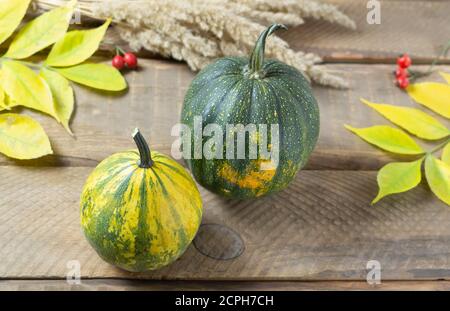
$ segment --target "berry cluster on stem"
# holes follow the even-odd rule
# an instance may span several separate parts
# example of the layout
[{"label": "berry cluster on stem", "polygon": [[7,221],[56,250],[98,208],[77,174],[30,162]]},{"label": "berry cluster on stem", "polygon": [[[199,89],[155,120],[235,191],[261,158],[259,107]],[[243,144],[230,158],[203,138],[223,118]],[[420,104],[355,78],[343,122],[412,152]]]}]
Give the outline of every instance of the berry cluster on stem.
[{"label": "berry cluster on stem", "polygon": [[412,65],[412,61],[408,54],[405,53],[400,57],[397,60],[397,68],[395,72],[396,82],[398,87],[402,89],[406,89],[409,85],[408,68]]},{"label": "berry cluster on stem", "polygon": [[138,60],[135,54],[130,52],[126,52],[119,47],[117,47],[116,50],[116,54],[113,59],[112,62],[112,66],[119,70],[121,70],[126,67],[130,69],[136,69],[138,65]]},{"label": "berry cluster on stem", "polygon": [[433,71],[434,67],[438,62],[441,57],[445,57],[450,49],[450,40],[443,49],[439,56],[435,58],[429,67],[426,71],[419,71],[411,70],[412,61],[409,55],[406,53],[397,58],[397,67],[394,73],[396,81],[397,86],[402,89],[406,89],[410,83],[418,79],[419,78],[424,77],[430,75]]}]

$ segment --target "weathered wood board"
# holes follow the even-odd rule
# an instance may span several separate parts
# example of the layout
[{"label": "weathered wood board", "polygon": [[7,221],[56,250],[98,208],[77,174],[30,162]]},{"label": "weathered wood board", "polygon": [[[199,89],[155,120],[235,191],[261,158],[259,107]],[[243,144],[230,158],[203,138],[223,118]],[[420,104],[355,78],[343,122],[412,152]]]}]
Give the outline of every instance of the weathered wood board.
[{"label": "weathered wood board", "polygon": [[82,280],[81,284],[69,284],[64,280],[10,280],[0,281],[0,291],[85,291],[200,291],[312,291],[349,290],[362,291],[366,290],[389,291],[420,291],[429,290],[446,291],[450,290],[450,281],[385,281],[377,285],[370,285],[362,281],[225,281],[162,281],[140,280],[106,279],[90,279],[88,280]]},{"label": "weathered wood board", "polygon": [[[171,129],[178,122],[184,95],[194,75],[185,64],[159,59],[140,59],[141,71],[126,73],[130,87],[127,93],[105,95],[76,85],[77,108],[71,124],[77,138],[71,138],[55,120],[34,112],[22,110],[39,120],[51,138],[54,155],[34,161],[16,161],[0,156],[0,290],[159,290],[163,289],[296,290],[425,289],[448,290],[450,277],[450,209],[434,197],[425,182],[410,192],[389,197],[374,206],[369,205],[377,191],[375,170],[389,161],[400,158],[385,153],[371,146],[344,129],[344,123],[359,127],[390,123],[358,100],[363,97],[373,101],[426,109],[411,101],[407,95],[394,86],[391,73],[395,66],[378,63],[392,63],[399,53],[408,52],[413,55],[415,63],[430,62],[448,40],[450,2],[442,0],[382,0],[382,22],[379,26],[366,24],[367,0],[323,0],[336,5],[356,20],[359,29],[351,31],[321,22],[309,21],[282,34],[294,49],[319,53],[327,62],[339,62],[326,66],[350,81],[350,90],[337,90],[313,86],[321,111],[321,133],[317,147],[306,167],[288,189],[278,194],[254,201],[224,200],[201,188],[205,209],[203,225],[195,242],[175,264],[152,273],[132,274],[119,270],[101,260],[83,237],[79,224],[79,196],[86,177],[98,162],[113,153],[134,147],[130,134],[136,126],[149,138],[152,148],[170,154],[172,142]],[[381,265],[382,286],[372,287],[365,282],[368,260],[378,260]],[[81,265],[82,286],[72,286],[65,282],[69,260],[78,260]],[[109,54],[113,46],[121,44],[117,32],[111,30],[103,47],[103,55]],[[437,73],[427,80],[444,82]],[[437,69],[450,72],[450,66],[441,66]],[[429,112],[448,126],[450,122]],[[341,64],[344,62],[359,62],[367,64]]]},{"label": "weathered wood board", "polygon": [[[367,16],[371,17],[375,7],[369,6],[368,0],[321,0],[335,5],[355,21],[357,26],[356,30],[351,30],[321,21],[308,20],[305,24],[293,28],[281,35],[294,49],[313,52],[322,56],[326,61],[335,62],[394,62],[398,55],[406,52],[413,56],[416,62],[429,62],[438,55],[449,40],[450,26],[448,19],[450,12],[450,2],[437,0],[383,0],[379,1],[380,5],[380,24],[369,24]],[[450,61],[448,55],[445,61]]]},{"label": "weathered wood board", "polygon": [[[360,62],[393,63],[400,53],[408,52],[413,56],[415,62],[429,63],[438,55],[449,39],[450,27],[448,20],[450,13],[450,2],[446,0],[380,0],[381,24],[368,24],[367,15],[374,10],[367,9],[368,0],[320,0],[323,2],[335,5],[355,21],[357,26],[356,30],[352,30],[319,20],[307,19],[305,24],[290,28],[286,32],[277,34],[289,43],[293,49],[317,53],[327,62]],[[127,43],[120,39],[120,35],[118,29],[112,29],[108,34],[101,48],[104,53],[110,55],[117,44],[126,47]],[[142,49],[138,55],[155,57],[155,55]],[[82,23],[89,24],[98,24],[99,22],[84,18]],[[450,63],[450,54],[443,61]]]},{"label": "weathered wood board", "polygon": [[[171,135],[172,127],[178,123],[184,95],[194,75],[184,64],[158,60],[141,60],[141,72],[131,72],[126,76],[130,86],[127,94],[106,95],[81,87],[76,87],[77,103],[71,126],[77,138],[72,137],[55,121],[49,117],[36,113],[31,113],[44,127],[51,139],[55,155],[34,161],[12,161],[0,155],[0,165],[9,165],[94,166],[101,160],[113,153],[134,147],[130,134],[138,126],[147,137],[153,149],[170,154],[172,144],[176,138]],[[394,86],[392,79],[392,65],[348,65],[329,65],[328,68],[339,73],[349,81],[351,87],[347,90],[339,90],[315,86],[314,91],[321,109],[321,131],[318,144],[308,164],[307,169],[318,169],[371,170],[376,169],[395,158],[369,145],[346,130],[344,124],[360,127],[390,123],[370,108],[358,101],[361,97],[374,101],[414,107],[428,111],[412,101],[405,93]],[[436,73],[428,79],[443,82],[442,78]],[[439,69],[450,72],[450,66],[440,66]],[[446,120],[430,112],[443,122],[449,124]]]},{"label": "weathered wood board", "polygon": [[87,243],[80,230],[79,221],[79,195],[84,182],[92,168],[74,167],[37,168],[29,167],[0,167],[0,189],[4,189],[0,201],[0,278],[17,279],[45,279],[64,278],[69,270],[66,265],[71,259],[80,261],[82,278],[127,278],[177,280],[366,280],[366,265],[369,260],[378,260],[381,265],[383,280],[450,279],[450,269],[448,261],[450,254],[450,209],[434,197],[424,184],[407,193],[387,198],[375,206],[369,205],[377,191],[375,173],[363,171],[302,171],[288,189],[278,194],[252,201],[225,200],[201,189],[205,210],[203,224],[215,224],[228,227],[239,234],[246,246],[242,255],[232,260],[218,260],[204,255],[196,249],[210,247],[228,252],[227,236],[211,234],[210,241],[203,239],[204,245],[191,246],[179,260],[170,266],[152,273],[134,274],[122,271],[104,262]]}]

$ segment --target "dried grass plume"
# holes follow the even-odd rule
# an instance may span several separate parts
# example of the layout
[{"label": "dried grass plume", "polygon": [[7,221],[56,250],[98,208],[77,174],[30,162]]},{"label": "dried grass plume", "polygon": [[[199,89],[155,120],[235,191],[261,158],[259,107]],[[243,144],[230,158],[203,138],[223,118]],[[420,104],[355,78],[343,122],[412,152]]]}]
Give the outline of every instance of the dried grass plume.
[{"label": "dried grass plume", "polygon": [[[303,24],[305,18],[319,19],[349,28],[355,28],[355,23],[333,5],[324,4],[314,0],[203,0],[166,1],[156,0],[78,0],[78,9],[82,14],[95,18],[103,19],[112,17],[121,36],[135,50],[145,49],[163,56],[185,61],[192,70],[199,70],[216,58],[226,56],[248,55],[260,33],[271,23],[281,23],[291,26]],[[339,88],[348,86],[344,80],[327,72],[323,66],[316,66],[322,60],[316,55],[290,49],[288,43],[274,35],[268,42],[267,51],[269,57],[276,58],[298,69],[314,82]],[[47,10],[65,4],[66,0],[34,0],[36,8]]]}]

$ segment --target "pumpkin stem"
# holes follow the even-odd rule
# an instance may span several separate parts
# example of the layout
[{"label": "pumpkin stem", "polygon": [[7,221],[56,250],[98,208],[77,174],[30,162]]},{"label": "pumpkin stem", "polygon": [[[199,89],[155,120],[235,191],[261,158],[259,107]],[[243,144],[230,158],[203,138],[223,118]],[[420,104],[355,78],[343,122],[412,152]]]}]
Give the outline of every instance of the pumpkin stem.
[{"label": "pumpkin stem", "polygon": [[151,153],[148,145],[145,139],[138,129],[136,128],[133,134],[133,138],[138,148],[140,156],[140,160],[139,167],[144,168],[149,168],[153,166],[153,161],[151,157]]},{"label": "pumpkin stem", "polygon": [[253,51],[250,57],[249,68],[249,73],[252,75],[256,74],[261,73],[262,67],[264,62],[264,58],[266,41],[267,37],[271,35],[274,32],[281,28],[283,29],[287,29],[286,25],[278,24],[274,24],[269,26],[266,30],[262,32],[258,39],[256,43]]}]

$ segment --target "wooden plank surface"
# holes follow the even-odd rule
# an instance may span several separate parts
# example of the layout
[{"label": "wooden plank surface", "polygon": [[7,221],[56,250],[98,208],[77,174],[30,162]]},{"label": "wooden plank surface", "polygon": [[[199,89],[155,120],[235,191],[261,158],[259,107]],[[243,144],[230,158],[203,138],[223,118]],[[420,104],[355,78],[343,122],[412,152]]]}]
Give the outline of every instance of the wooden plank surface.
[{"label": "wooden plank surface", "polygon": [[[333,62],[341,62],[345,61],[352,62],[393,62],[398,55],[407,52],[414,56],[415,61],[428,62],[436,57],[449,40],[450,26],[447,19],[450,14],[450,1],[408,0],[379,0],[381,11],[381,24],[371,24],[367,23],[368,5],[368,0],[321,0],[327,3],[334,4],[355,21],[357,26],[357,30],[349,30],[332,24],[309,20],[303,25],[296,27],[281,35],[295,49],[313,52],[323,56],[326,61]],[[446,60],[450,61],[450,54]]]},{"label": "wooden plank surface", "polygon": [[[142,60],[140,72],[130,72],[127,76],[130,86],[127,93],[116,95],[106,95],[81,87],[76,87],[77,106],[71,125],[76,137],[75,139],[66,133],[64,129],[51,118],[37,113],[31,113],[43,126],[50,137],[55,155],[34,161],[12,161],[0,155],[0,165],[94,166],[101,160],[113,153],[135,147],[130,136],[135,127],[139,127],[148,138],[153,149],[168,153],[175,138],[171,136],[172,127],[178,123],[184,95],[194,75],[184,64],[158,60]],[[343,124],[348,124],[359,127],[390,123],[359,101],[360,96],[374,101],[414,107],[426,110],[415,103],[403,92],[393,85],[391,73],[393,67],[388,65],[347,65],[338,64],[328,66],[329,70],[337,71],[350,82],[350,90],[338,90],[322,87],[313,87],[321,112],[321,131],[318,145],[308,164],[307,169],[317,169],[370,170],[377,169],[389,161],[400,158],[389,155],[372,147],[344,129]],[[437,73],[428,79],[444,82]],[[450,66],[442,66],[438,68],[450,72]],[[448,120],[435,116],[448,126]]]},{"label": "wooden plank surface", "polygon": [[[450,27],[448,20],[450,13],[450,2],[446,0],[380,0],[381,6],[381,24],[372,25],[367,23],[367,0],[321,0],[321,2],[333,4],[353,19],[357,25],[357,30],[351,30],[329,23],[308,19],[304,25],[291,27],[288,31],[278,34],[288,42],[293,49],[298,50],[313,52],[323,57],[325,61],[337,63],[348,62],[360,62],[393,63],[400,53],[409,52],[414,58],[415,62],[428,63],[436,57],[449,39]],[[120,35],[117,29],[111,29],[101,48],[104,53],[110,55],[117,44],[126,47],[127,43],[120,39]],[[156,56],[142,49],[138,55],[145,56]],[[84,17],[83,23],[99,23]],[[450,54],[444,61],[450,63]]]},{"label": "wooden plank surface", "polygon": [[[157,59],[141,59],[141,71],[126,74],[131,88],[120,96],[104,95],[82,87],[76,86],[77,108],[72,123],[76,138],[72,138],[53,119],[34,112],[24,110],[41,122],[51,139],[55,155],[35,161],[16,161],[0,156],[0,284],[0,290],[143,290],[173,289],[288,290],[372,290],[448,290],[450,282],[450,209],[433,196],[425,184],[410,192],[390,197],[375,206],[368,204],[377,192],[375,169],[396,158],[375,149],[344,129],[344,122],[359,127],[390,123],[357,100],[362,97],[375,101],[425,109],[414,103],[392,84],[392,65],[344,64],[328,65],[329,69],[338,72],[350,82],[350,90],[336,90],[314,86],[314,91],[321,109],[321,132],[318,145],[307,166],[285,192],[254,201],[225,200],[201,189],[205,207],[205,217],[197,239],[176,263],[159,271],[143,274],[131,274],[115,268],[101,260],[84,239],[79,224],[79,193],[88,174],[99,161],[115,152],[134,147],[129,133],[138,126],[150,140],[153,149],[169,153],[173,139],[170,134],[173,125],[177,123],[184,95],[194,75],[185,64]],[[325,0],[337,5],[357,21],[358,30],[352,31],[314,21],[291,29],[282,35],[294,49],[311,51],[322,55],[327,62],[393,62],[397,54],[407,51],[414,56],[415,63],[429,62],[448,39],[450,1],[430,1],[382,0],[382,25],[366,24],[367,0]],[[378,260],[381,265],[382,286],[372,287],[365,282],[367,260]],[[80,260],[83,282],[81,286],[70,286],[64,280],[68,271],[66,264],[71,260]],[[105,56],[119,42],[113,29],[103,47]],[[429,79],[444,82],[436,73]],[[450,65],[438,67],[450,73]],[[436,117],[448,126],[448,120]]]},{"label": "wooden plank surface", "polygon": [[[151,273],[135,274],[124,272],[104,262],[88,244],[80,231],[79,220],[79,195],[83,184],[91,169],[81,167],[63,168],[0,167],[0,188],[2,192],[0,203],[0,278],[15,279],[41,278],[45,279],[64,278],[68,271],[67,264],[71,259],[80,261],[82,278],[129,278],[164,280],[366,280],[366,265],[369,260],[378,260],[381,265],[383,280],[423,280],[450,279],[448,260],[450,253],[450,209],[434,197],[424,184],[410,192],[390,197],[375,206],[369,204],[377,190],[374,172],[358,171],[302,171],[286,191],[269,197],[251,201],[225,200],[201,189],[205,210],[203,224],[215,224],[214,228],[230,228],[242,239],[245,249],[239,257],[228,260],[218,260],[220,254],[234,253],[235,244],[229,242],[230,236],[220,230],[204,232],[200,241],[196,241],[178,261],[168,267]],[[199,250],[208,251],[216,257],[204,256]]]},{"label": "wooden plank surface", "polygon": [[371,285],[362,281],[266,281],[262,282],[244,281],[228,281],[224,282],[210,281],[162,281],[107,279],[91,279],[82,281],[81,285],[69,284],[64,280],[8,280],[0,281],[0,291],[101,291],[206,291],[320,291],[340,290],[373,291],[403,291],[450,290],[450,281],[391,281],[383,282],[378,285]]}]

